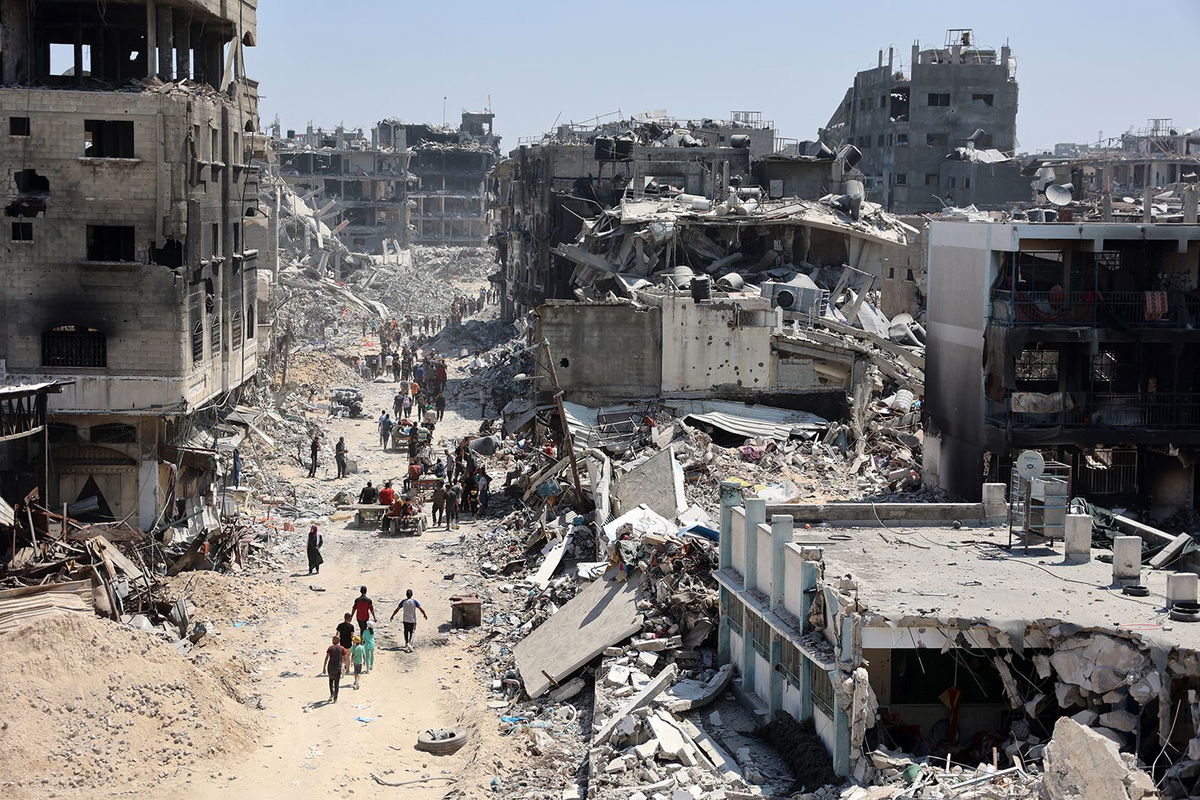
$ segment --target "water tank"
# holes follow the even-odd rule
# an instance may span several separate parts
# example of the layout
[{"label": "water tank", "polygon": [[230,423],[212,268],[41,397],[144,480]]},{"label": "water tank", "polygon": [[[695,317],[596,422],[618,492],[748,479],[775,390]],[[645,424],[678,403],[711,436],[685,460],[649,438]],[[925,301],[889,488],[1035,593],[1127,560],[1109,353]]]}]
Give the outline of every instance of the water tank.
[{"label": "water tank", "polygon": [[690,288],[692,297],[694,302],[699,303],[711,297],[711,278],[708,276],[695,276],[691,278]]},{"label": "water tank", "polygon": [[631,138],[622,137],[615,140],[614,155],[617,160],[632,160],[635,141]]},{"label": "water tank", "polygon": [[751,139],[749,135],[741,134],[731,135],[729,141],[731,147],[737,149],[749,149],[751,144]]},{"label": "water tank", "polygon": [[595,146],[594,155],[595,159],[599,161],[605,161],[616,160],[615,142],[612,137],[597,137],[594,142]]}]

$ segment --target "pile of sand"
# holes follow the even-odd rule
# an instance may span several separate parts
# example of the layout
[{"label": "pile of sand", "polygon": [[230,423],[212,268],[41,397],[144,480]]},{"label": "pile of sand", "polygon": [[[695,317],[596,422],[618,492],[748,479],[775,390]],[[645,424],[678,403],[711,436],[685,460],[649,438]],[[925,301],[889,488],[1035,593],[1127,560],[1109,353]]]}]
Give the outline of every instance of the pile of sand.
[{"label": "pile of sand", "polygon": [[95,797],[110,792],[135,793],[175,774],[201,770],[249,747],[259,727],[253,712],[237,703],[214,677],[197,668],[162,639],[102,619],[75,614],[46,617],[0,638],[0,663],[6,663],[0,731],[0,785],[7,797]]},{"label": "pile of sand", "polygon": [[[357,386],[363,383],[362,378],[345,362],[330,353],[315,350],[307,351],[302,350],[291,355],[287,375],[289,385],[303,385],[315,388],[314,399],[319,402],[327,398],[329,388],[333,386]],[[378,353],[377,340],[373,352]],[[281,375],[277,374],[275,380],[278,381]]]},{"label": "pile of sand", "polygon": [[210,571],[185,572],[165,579],[161,595],[172,601],[186,596],[196,608],[195,621],[209,620],[226,623],[237,621],[251,623],[268,621],[294,605],[294,597],[276,581],[245,574],[231,575]]}]

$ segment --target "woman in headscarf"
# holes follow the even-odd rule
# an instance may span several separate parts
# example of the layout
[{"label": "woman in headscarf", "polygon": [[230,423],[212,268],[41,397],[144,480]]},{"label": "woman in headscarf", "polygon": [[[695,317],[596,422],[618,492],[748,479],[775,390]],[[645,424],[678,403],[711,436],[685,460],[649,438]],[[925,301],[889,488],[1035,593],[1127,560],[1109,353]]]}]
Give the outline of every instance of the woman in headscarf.
[{"label": "woman in headscarf", "polygon": [[323,561],[320,551],[323,544],[323,540],[316,525],[313,525],[309,531],[307,543],[307,553],[309,572],[310,576],[315,571],[319,575],[319,568]]}]

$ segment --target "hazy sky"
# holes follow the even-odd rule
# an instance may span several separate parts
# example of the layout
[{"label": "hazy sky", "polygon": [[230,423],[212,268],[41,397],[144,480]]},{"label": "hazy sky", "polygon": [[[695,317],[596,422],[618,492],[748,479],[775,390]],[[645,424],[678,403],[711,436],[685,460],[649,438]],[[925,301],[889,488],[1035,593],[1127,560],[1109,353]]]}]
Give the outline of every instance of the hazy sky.
[{"label": "hazy sky", "polygon": [[1020,88],[1017,126],[1020,149],[1031,152],[1065,141],[1090,141],[1144,125],[1149,117],[1172,117],[1178,127],[1200,127],[1200,90],[1193,58],[1200,40],[1200,0],[1160,0],[1142,5],[1106,0],[1009,0],[989,3],[865,0],[845,3],[761,0],[646,0],[478,2],[474,0],[259,0],[259,46],[247,49],[248,73],[261,82],[263,125],[278,116],[284,128],[304,129],[305,125],[367,127],[386,116],[417,122],[442,120],[456,121],[461,110],[492,106],[505,151],[561,121],[580,121],[619,110],[625,115],[660,108],[680,117],[726,117],[731,110],[757,110],[776,123],[779,136],[813,139],[847,89],[856,71],[875,66],[878,50],[893,45],[906,66],[913,42],[942,45],[947,28],[972,27],[980,45],[1012,45]]}]

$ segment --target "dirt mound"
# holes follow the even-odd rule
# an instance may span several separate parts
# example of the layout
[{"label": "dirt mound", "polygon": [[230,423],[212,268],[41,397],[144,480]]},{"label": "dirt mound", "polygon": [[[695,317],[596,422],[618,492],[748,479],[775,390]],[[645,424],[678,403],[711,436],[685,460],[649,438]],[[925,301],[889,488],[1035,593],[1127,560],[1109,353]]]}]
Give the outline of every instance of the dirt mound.
[{"label": "dirt mound", "polygon": [[[314,388],[317,400],[326,397],[331,386],[356,386],[362,384],[362,380],[350,366],[335,356],[325,352],[313,350],[301,350],[291,355],[288,370],[288,383],[292,385],[306,385]],[[282,376],[276,374],[276,382]]]},{"label": "dirt mound", "polygon": [[62,615],[39,620],[0,638],[5,678],[3,723],[0,727],[0,776],[7,797],[99,797],[110,791],[128,795],[181,771],[203,770],[210,763],[248,748],[259,727],[253,712],[237,703],[214,677],[196,668],[162,639],[97,618],[80,615]]},{"label": "dirt mound", "polygon": [[171,601],[186,596],[196,608],[195,615],[196,620],[257,622],[266,620],[289,608],[294,602],[289,594],[275,581],[244,574],[232,575],[209,571],[197,571],[178,575],[164,580],[164,596]]}]

